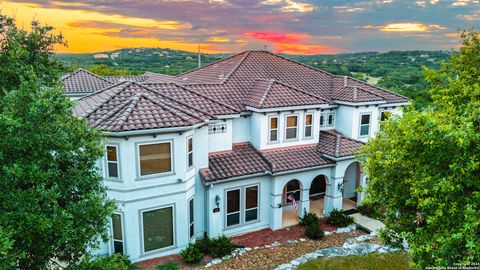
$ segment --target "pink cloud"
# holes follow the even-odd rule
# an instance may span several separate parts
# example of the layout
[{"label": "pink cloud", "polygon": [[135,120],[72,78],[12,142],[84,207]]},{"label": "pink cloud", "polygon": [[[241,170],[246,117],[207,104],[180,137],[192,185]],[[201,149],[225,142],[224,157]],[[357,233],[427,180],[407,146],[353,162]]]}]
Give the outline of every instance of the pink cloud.
[{"label": "pink cloud", "polygon": [[308,37],[307,35],[301,34],[293,34],[274,32],[248,32],[243,34],[243,36],[250,37],[255,39],[269,42],[274,43],[299,43],[305,41]]}]

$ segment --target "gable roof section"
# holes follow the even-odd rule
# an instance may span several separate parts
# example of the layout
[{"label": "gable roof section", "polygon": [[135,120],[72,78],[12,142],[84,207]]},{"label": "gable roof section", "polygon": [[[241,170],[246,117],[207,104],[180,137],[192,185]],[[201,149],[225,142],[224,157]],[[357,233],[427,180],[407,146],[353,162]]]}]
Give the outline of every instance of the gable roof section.
[{"label": "gable roof section", "polygon": [[339,158],[351,156],[355,155],[359,153],[361,148],[364,144],[363,142],[348,138],[343,135],[339,132],[335,130],[326,130],[320,132],[319,142],[317,146],[320,152],[328,157]]},{"label": "gable roof section", "polygon": [[64,86],[65,91],[67,95],[83,94],[87,93],[91,93],[113,85],[114,83],[111,81],[88,71],[80,68],[73,72],[62,77],[61,80]]},{"label": "gable roof section", "polygon": [[271,165],[270,170],[273,173],[298,169],[309,168],[321,166],[330,164],[334,164],[334,162],[322,156],[321,152],[318,149],[317,144],[312,145],[308,145],[266,150],[262,151],[262,154],[269,163]]},{"label": "gable roof section", "polygon": [[255,82],[250,93],[246,98],[245,105],[251,107],[259,109],[295,106],[315,105],[322,104],[328,104],[328,101],[316,95],[285,84],[275,80],[264,80],[260,79]]},{"label": "gable roof section", "polygon": [[148,79],[148,77],[143,75],[139,76],[127,75],[122,75],[118,76],[104,76],[102,77],[114,83],[117,83],[125,81],[129,81],[142,82]]},{"label": "gable roof section", "polygon": [[165,84],[155,90],[135,82],[123,82],[113,86],[102,90],[78,100],[78,104],[75,109],[76,114],[87,119],[91,127],[95,127],[104,131],[115,132],[156,129],[175,127],[190,126],[204,122],[210,119],[216,119],[216,117],[202,109],[178,100],[162,93],[158,89],[178,88],[180,92],[184,90],[174,84]]}]

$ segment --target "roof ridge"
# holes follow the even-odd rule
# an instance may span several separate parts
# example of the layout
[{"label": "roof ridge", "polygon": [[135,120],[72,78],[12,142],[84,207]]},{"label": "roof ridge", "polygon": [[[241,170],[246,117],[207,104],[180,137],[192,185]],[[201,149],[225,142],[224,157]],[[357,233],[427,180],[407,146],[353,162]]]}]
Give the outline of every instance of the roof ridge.
[{"label": "roof ridge", "polygon": [[329,103],[330,103],[330,101],[324,98],[317,95],[304,90],[303,90],[291,85],[278,80],[273,79],[274,83],[277,83],[285,86],[290,88],[294,90],[311,96],[325,101]]},{"label": "roof ridge", "polygon": [[291,59],[285,57],[280,55],[281,54],[275,54],[271,52],[267,51],[261,51],[286,60],[300,65],[316,71],[318,71],[327,75],[333,76],[337,76],[327,71],[316,68],[305,64]]},{"label": "roof ridge", "polygon": [[[125,83],[125,86],[120,88],[107,98],[99,102],[93,106],[90,110],[86,111],[83,117],[88,117],[104,104],[111,100],[114,97],[120,92],[127,88],[132,82],[128,81],[122,83]],[[99,92],[96,92],[84,97],[78,100],[81,100],[86,97],[88,97]],[[102,92],[106,90],[107,90],[107,88],[100,90],[101,93]],[[112,87],[108,87],[108,89],[109,89],[113,88],[113,85]],[[115,86],[117,86],[121,83],[120,83]]]},{"label": "roof ridge", "polygon": [[[361,83],[371,86],[378,89],[389,93],[397,96],[400,97],[404,98],[409,99],[409,98],[397,93],[391,91],[378,86],[367,83],[364,82],[358,79],[348,76],[347,76],[348,78]],[[339,75],[334,75],[337,76]]]},{"label": "roof ridge", "polygon": [[224,84],[236,71],[251,53],[251,51],[247,51],[240,61],[236,64],[232,70],[224,77],[221,83],[222,84]]},{"label": "roof ridge", "polygon": [[[180,107],[176,107],[172,104],[168,104],[167,102],[159,100],[159,99],[154,96],[145,93],[141,93],[140,96],[145,98],[158,105],[167,110],[176,116],[181,118],[181,119],[190,123],[191,123],[191,119],[185,116],[185,115],[189,115],[189,116],[197,119],[198,120],[202,120],[200,117],[191,113],[186,110],[184,110]],[[182,113],[177,113],[180,112]]]},{"label": "roof ridge", "polygon": [[268,79],[268,84],[266,89],[265,90],[263,95],[258,104],[260,108],[264,103],[272,88],[273,82],[274,84],[274,79],[270,79],[269,81]]},{"label": "roof ridge", "polygon": [[[115,83],[112,81],[108,80],[102,76],[96,74],[83,68],[78,68],[78,69],[71,73],[70,72],[70,76],[67,76],[69,77],[74,74],[78,73],[78,72],[82,71],[88,74],[93,76],[110,83]],[[65,78],[64,79],[68,78],[67,77]]]},{"label": "roof ridge", "polygon": [[[112,110],[107,113],[93,123],[92,126],[96,127],[97,126],[102,122],[114,115],[124,108],[126,106],[129,104],[130,104],[134,101],[132,99],[128,99],[118,106],[117,106]],[[99,108],[101,106],[98,106],[95,110]],[[105,102],[100,104],[105,104]],[[138,100],[137,101],[138,103]],[[93,111],[92,112],[93,114]]]},{"label": "roof ridge", "polygon": [[[103,92],[109,89],[119,86],[119,85],[134,82],[132,81],[128,80],[126,81],[122,81],[112,84],[114,85],[108,86],[95,92],[90,93],[84,96],[83,96],[76,101],[79,101],[92,96]],[[127,86],[126,84],[125,88]]]},{"label": "roof ridge", "polygon": [[201,69],[218,63],[232,58],[241,54],[246,53],[249,51],[245,51],[237,54],[234,54],[226,58],[220,59],[211,63],[207,64],[203,66],[199,67],[193,69],[177,75],[173,77],[179,77],[193,72]]},{"label": "roof ridge", "polygon": [[197,95],[205,98],[219,104],[223,106],[225,106],[233,110],[238,111],[236,110],[238,109],[231,105],[215,99],[204,94],[198,92],[185,86],[178,84],[175,82],[169,82],[167,83],[173,84],[181,88]]},{"label": "roof ridge", "polygon": [[[150,88],[145,85],[141,83],[136,82],[132,82],[132,83],[140,86],[147,90],[148,90],[165,98],[173,101],[200,112],[211,117],[216,118],[216,116],[207,111],[200,108],[198,108],[189,104],[188,103],[177,100],[154,89]],[[180,86],[174,83],[170,82],[167,84],[173,84],[177,86]]]},{"label": "roof ridge", "polygon": [[383,100],[387,100],[386,98],[378,94],[364,88],[357,86],[349,86],[351,85],[344,87],[345,88],[353,88],[355,91],[355,89],[366,92],[370,94],[374,95],[383,99]]}]

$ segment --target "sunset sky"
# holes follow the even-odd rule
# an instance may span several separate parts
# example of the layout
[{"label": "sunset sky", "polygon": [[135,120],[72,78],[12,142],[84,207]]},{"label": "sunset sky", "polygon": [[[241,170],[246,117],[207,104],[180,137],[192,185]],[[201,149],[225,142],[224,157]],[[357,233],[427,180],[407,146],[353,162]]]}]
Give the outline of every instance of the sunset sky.
[{"label": "sunset sky", "polygon": [[480,26],[480,0],[421,0],[417,1],[397,0],[350,1],[344,0],[205,0],[118,0],[114,1],[98,0],[83,1],[71,0],[0,1],[0,10],[5,14],[16,17],[19,26],[27,27],[32,18],[38,18],[41,22],[55,26],[57,32],[61,31],[68,41],[68,48],[58,48],[58,52],[69,52],[73,53],[105,51],[133,47],[157,47],[196,51],[199,44],[204,52],[238,52],[248,49],[263,49],[266,45],[269,50],[281,53],[314,54],[372,51],[409,50],[417,49],[432,50],[447,50],[458,47],[457,29]]}]

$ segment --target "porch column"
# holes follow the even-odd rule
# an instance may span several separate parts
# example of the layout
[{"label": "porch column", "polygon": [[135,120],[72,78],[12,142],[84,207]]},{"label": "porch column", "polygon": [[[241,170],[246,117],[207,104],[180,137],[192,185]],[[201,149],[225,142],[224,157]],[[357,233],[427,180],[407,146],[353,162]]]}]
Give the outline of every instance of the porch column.
[{"label": "porch column", "polygon": [[299,217],[303,217],[305,211],[308,212],[310,212],[310,206],[309,193],[310,195],[309,189],[301,189],[301,196],[300,201],[298,207],[298,215]]},{"label": "porch column", "polygon": [[360,180],[360,185],[362,188],[362,192],[358,192],[357,195],[357,206],[361,206],[362,204],[362,202],[363,198],[364,200],[367,177],[362,174]]},{"label": "porch column", "polygon": [[327,184],[325,198],[324,202],[325,206],[324,207],[325,215],[329,215],[332,210],[335,209],[341,210],[343,206],[343,177],[332,177],[329,184]]},{"label": "porch column", "polygon": [[282,216],[282,212],[283,210],[281,206],[282,204],[282,194],[270,194],[271,198],[270,199],[270,226],[272,230],[277,230],[282,228],[283,224]]}]

